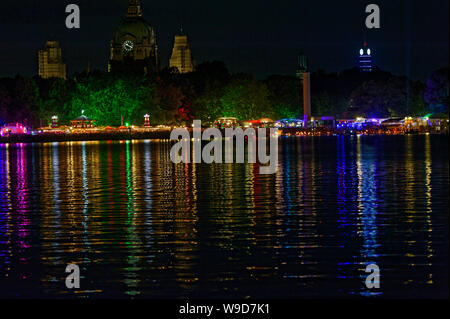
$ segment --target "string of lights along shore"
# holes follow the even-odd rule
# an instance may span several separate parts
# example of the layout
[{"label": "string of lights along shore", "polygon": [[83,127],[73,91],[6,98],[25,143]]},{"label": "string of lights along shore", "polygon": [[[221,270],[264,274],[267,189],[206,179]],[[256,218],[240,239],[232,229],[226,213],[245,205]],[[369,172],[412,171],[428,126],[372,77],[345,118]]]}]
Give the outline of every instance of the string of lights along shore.
[{"label": "string of lights along shore", "polygon": [[[160,65],[158,54],[157,36],[154,29],[143,17],[143,11],[139,0],[128,0],[128,4],[125,16],[119,24],[114,32],[110,45],[110,57],[108,63],[108,72],[113,73],[124,73],[141,74],[145,75],[158,72]],[[62,51],[59,42],[53,40],[47,42],[44,49],[39,51],[39,76],[46,79],[51,78],[61,78],[66,79],[66,66],[63,61],[62,56]],[[195,62],[192,56],[191,46],[189,42],[186,34],[181,26],[179,34],[175,35],[173,48],[169,63],[170,68],[174,68],[180,73],[186,73],[194,71]]]}]

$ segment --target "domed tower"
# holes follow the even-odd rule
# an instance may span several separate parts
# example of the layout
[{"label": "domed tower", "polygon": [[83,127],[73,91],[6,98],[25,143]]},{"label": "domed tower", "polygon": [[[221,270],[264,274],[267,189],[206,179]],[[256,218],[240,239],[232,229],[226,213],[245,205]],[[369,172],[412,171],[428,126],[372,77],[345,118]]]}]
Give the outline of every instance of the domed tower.
[{"label": "domed tower", "polygon": [[142,18],[142,10],[139,0],[128,0],[128,6],[125,17],[115,31],[110,48],[110,58],[108,68],[109,72],[121,73],[144,74],[156,73],[158,70],[158,56],[155,32],[153,28]]}]

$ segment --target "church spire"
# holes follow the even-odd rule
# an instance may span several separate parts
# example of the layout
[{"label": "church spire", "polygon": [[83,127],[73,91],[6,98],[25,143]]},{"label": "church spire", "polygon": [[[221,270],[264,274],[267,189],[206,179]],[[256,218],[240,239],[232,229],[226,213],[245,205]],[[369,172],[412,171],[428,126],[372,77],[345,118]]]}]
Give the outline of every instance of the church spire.
[{"label": "church spire", "polygon": [[142,17],[142,11],[141,7],[140,2],[139,0],[128,0],[128,7],[126,15],[127,19],[128,18]]}]

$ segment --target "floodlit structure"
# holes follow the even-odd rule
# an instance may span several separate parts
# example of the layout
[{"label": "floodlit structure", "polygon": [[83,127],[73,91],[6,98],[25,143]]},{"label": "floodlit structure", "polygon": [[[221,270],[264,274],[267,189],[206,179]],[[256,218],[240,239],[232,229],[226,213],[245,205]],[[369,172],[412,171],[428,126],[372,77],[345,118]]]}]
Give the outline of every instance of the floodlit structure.
[{"label": "floodlit structure", "polygon": [[180,73],[188,73],[194,71],[195,63],[192,56],[191,47],[188,41],[187,35],[184,34],[181,28],[181,33],[175,36],[174,45],[169,63],[170,67],[177,68]]},{"label": "floodlit structure", "polygon": [[58,126],[58,118],[55,114],[55,116],[52,116],[52,126],[50,127],[54,128],[57,128]]},{"label": "floodlit structure", "polygon": [[280,120],[275,123],[275,127],[284,128],[302,128],[304,127],[304,123],[303,120],[297,119],[284,119]]},{"label": "floodlit structure", "polygon": [[149,114],[145,114],[144,117],[144,127],[150,127],[150,116]]},{"label": "floodlit structure", "polygon": [[156,42],[155,30],[144,20],[141,5],[139,0],[129,0],[125,17],[116,29],[112,40],[110,44],[110,58],[108,68],[109,72],[123,73],[142,74],[154,73],[158,71],[158,50]]},{"label": "floodlit structure", "polygon": [[82,115],[79,117],[71,121],[72,128],[91,128],[95,127],[95,120],[89,118],[84,115],[84,111],[82,111]]},{"label": "floodlit structure", "polygon": [[237,118],[229,117],[218,118],[214,123],[214,126],[221,128],[233,128],[239,126],[239,122],[238,122]]},{"label": "floodlit structure", "polygon": [[62,55],[62,51],[58,42],[56,41],[47,41],[44,49],[39,50],[38,57],[38,73],[41,78],[46,79],[53,78],[57,78],[66,79],[66,66],[63,62]]},{"label": "floodlit structure", "polygon": [[0,131],[0,136],[5,136],[11,134],[27,134],[27,129],[23,124],[19,123],[11,123],[3,126]]},{"label": "floodlit structure", "polygon": [[269,127],[273,125],[275,125],[275,123],[272,119],[268,118],[261,118],[263,119],[256,120],[242,121],[241,123],[244,128],[251,128],[249,127],[258,128],[264,128]]},{"label": "floodlit structure", "polygon": [[335,118],[330,116],[323,116],[321,117],[312,117],[311,120],[311,125],[314,127],[329,127],[333,128],[337,125],[335,123]]}]

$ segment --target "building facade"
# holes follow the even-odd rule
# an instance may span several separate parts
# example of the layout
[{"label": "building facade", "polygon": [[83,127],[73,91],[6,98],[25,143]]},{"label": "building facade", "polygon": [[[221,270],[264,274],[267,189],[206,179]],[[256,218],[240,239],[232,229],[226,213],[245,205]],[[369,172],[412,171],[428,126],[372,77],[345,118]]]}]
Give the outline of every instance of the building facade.
[{"label": "building facade", "polygon": [[184,34],[181,29],[181,34],[175,36],[174,45],[169,63],[170,68],[177,68],[180,73],[186,73],[193,72],[195,67],[195,62],[193,58],[190,44],[188,41],[187,35]]},{"label": "building facade", "polygon": [[113,38],[110,44],[110,58],[107,71],[112,72],[125,73],[144,74],[157,73],[159,65],[155,31],[143,18],[143,13],[139,0],[129,0],[127,10],[124,18],[115,31]]},{"label": "building facade", "polygon": [[55,78],[59,78],[66,79],[66,66],[63,62],[62,55],[62,51],[58,42],[56,41],[47,41],[44,49],[39,50],[38,57],[38,73],[40,77],[44,79]]}]

